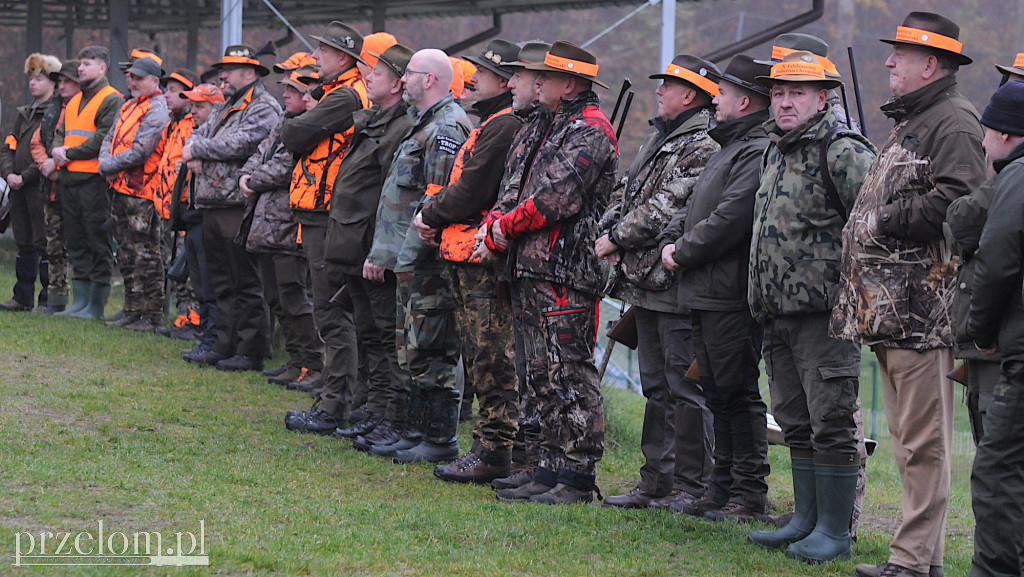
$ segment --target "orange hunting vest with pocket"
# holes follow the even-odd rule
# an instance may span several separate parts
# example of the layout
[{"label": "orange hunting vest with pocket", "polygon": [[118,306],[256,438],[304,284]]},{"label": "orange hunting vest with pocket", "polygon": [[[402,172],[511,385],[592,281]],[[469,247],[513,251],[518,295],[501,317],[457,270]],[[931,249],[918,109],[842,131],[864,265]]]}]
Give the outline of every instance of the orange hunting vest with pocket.
[{"label": "orange hunting vest with pocket", "polygon": [[[177,121],[172,120],[166,128],[162,146],[156,150],[162,150],[160,160],[158,180],[154,196],[154,204],[162,219],[169,219],[173,191],[179,172],[178,164],[181,159],[183,149],[194,128],[194,118],[190,112]],[[187,183],[182,190],[181,203],[187,202]]]},{"label": "orange hunting vest with pocket", "polygon": [[[81,101],[83,96],[81,92],[72,97],[65,108],[65,130],[64,147],[72,148],[82,144],[95,134],[96,129],[95,120],[99,107],[106,98],[113,94],[122,95],[119,91],[108,85],[98,91],[88,102],[85,107],[80,109]],[[89,173],[98,174],[98,158],[82,160],[70,160],[65,168],[70,172]]]},{"label": "orange hunting vest with pocket", "polygon": [[[142,164],[119,172],[115,175],[110,185],[111,189],[121,194],[150,200],[154,200],[159,182],[159,168],[161,157],[159,146]],[[131,148],[136,134],[146,114],[152,106],[152,98],[144,97],[127,101],[121,109],[119,121],[114,126],[109,154],[113,156]]]},{"label": "orange hunting vest with pocket", "polygon": [[[440,256],[445,260],[453,262],[479,262],[470,259],[475,250],[477,242],[474,237],[478,230],[482,219],[489,211],[484,209],[479,217],[471,222],[452,223],[442,230],[440,249]],[[458,152],[449,175],[448,187],[458,181],[461,177],[465,164],[473,155],[478,138],[482,130],[495,118],[503,115],[512,113],[512,107],[507,107],[494,113],[470,132],[465,142]]]},{"label": "orange hunting vest with pocket", "polygon": [[[290,189],[290,205],[292,209],[326,211],[330,209],[330,199],[333,185],[343,159],[352,138],[354,127],[350,127],[343,132],[336,133],[320,141],[313,150],[299,159],[293,170]],[[328,85],[324,86],[324,95],[321,100],[335,90],[345,87],[355,90],[364,109],[370,106],[364,81],[359,75],[358,69],[353,67]]]}]

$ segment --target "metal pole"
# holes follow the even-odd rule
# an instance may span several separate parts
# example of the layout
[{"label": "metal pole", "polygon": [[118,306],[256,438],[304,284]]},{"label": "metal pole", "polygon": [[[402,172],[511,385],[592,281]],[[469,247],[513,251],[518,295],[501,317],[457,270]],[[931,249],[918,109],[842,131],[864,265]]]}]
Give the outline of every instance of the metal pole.
[{"label": "metal pole", "polygon": [[198,34],[199,24],[199,19],[197,16],[197,9],[195,0],[189,0],[187,5],[189,9],[186,32],[187,36],[186,57],[186,67],[194,72],[198,72],[198,52],[199,38]]},{"label": "metal pole", "polygon": [[676,0],[662,0],[662,23],[661,46],[661,68],[665,69],[675,56],[675,46]]},{"label": "metal pole", "polygon": [[242,40],[242,21],[243,17],[242,6],[242,0],[222,0],[221,23],[222,30],[221,51],[223,54],[228,46],[241,44]]},{"label": "metal pole", "polygon": [[110,37],[110,65],[108,69],[108,76],[111,85],[123,93],[127,93],[127,85],[125,75],[117,69],[117,63],[127,60],[129,52],[128,41],[128,19],[130,7],[129,0],[110,0],[109,5]]}]

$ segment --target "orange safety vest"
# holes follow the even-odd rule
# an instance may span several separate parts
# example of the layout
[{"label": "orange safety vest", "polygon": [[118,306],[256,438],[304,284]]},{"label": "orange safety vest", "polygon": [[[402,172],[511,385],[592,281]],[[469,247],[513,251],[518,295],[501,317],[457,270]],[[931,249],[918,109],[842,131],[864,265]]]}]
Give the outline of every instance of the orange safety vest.
[{"label": "orange safety vest", "polygon": [[[490,210],[482,210],[480,219],[476,219],[472,222],[465,222],[449,224],[442,231],[440,247],[440,256],[445,260],[453,262],[479,262],[479,258],[472,261],[471,257],[475,251],[477,242],[474,237],[480,225],[480,221]],[[448,186],[452,185],[460,179],[466,162],[473,156],[476,144],[481,131],[495,118],[499,116],[512,113],[512,107],[507,107],[494,113],[469,133],[467,139],[458,152],[449,175]]]},{"label": "orange safety vest", "polygon": [[[82,93],[80,92],[71,98],[66,108],[64,147],[71,148],[81,145],[94,135],[96,130],[95,117],[102,102],[109,96],[114,94],[121,96],[120,92],[108,85],[98,91],[88,102],[85,107],[81,108]],[[98,174],[98,158],[82,160],[70,160],[65,168],[70,172],[91,173]]]},{"label": "orange safety vest", "polygon": [[[154,200],[159,182],[159,167],[161,156],[158,146],[143,164],[118,172],[110,184],[111,189],[119,193],[145,199]],[[152,106],[151,97],[141,97],[127,101],[121,108],[119,122],[115,124],[109,154],[112,156],[130,149],[134,142],[135,136],[146,114]]]},{"label": "orange safety vest", "polygon": [[[162,145],[162,152],[159,167],[159,176],[154,198],[154,204],[161,217],[166,220],[170,218],[171,198],[178,174],[178,164],[181,159],[183,148],[195,127],[192,114],[188,113],[181,119],[168,125]],[[187,181],[182,190],[182,203],[187,202]]]},{"label": "orange safety vest", "polygon": [[[331,191],[342,161],[351,141],[354,127],[350,127],[343,132],[336,133],[320,141],[314,149],[299,160],[293,170],[290,189],[290,207],[296,209],[326,211],[330,209]],[[357,68],[353,67],[328,85],[324,86],[324,95],[321,100],[333,91],[343,87],[351,88],[357,93],[364,109],[370,106],[364,81],[359,75]]]}]

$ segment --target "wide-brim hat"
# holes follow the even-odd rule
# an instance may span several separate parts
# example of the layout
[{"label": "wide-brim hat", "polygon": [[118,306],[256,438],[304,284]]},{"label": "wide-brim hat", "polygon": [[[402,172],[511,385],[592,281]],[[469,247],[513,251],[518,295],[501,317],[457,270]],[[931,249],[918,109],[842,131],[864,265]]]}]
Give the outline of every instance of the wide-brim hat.
[{"label": "wide-brim hat", "polygon": [[68,60],[63,62],[58,72],[53,72],[49,74],[50,79],[55,83],[59,82],[60,77],[65,77],[74,82],[79,83],[80,81],[78,74],[79,60]]},{"label": "wide-brim hat", "polygon": [[216,104],[224,102],[225,98],[221,90],[216,86],[212,84],[200,84],[190,90],[184,91],[181,94],[193,102],[208,102]]},{"label": "wide-brim hat", "polygon": [[172,80],[180,83],[184,86],[186,90],[192,89],[196,85],[200,83],[200,78],[194,71],[184,68],[179,68],[172,72],[171,74],[161,77],[160,82],[162,86],[166,86]]},{"label": "wide-brim hat", "polygon": [[138,77],[151,76],[159,78],[163,76],[163,71],[159,63],[155,60],[149,57],[145,57],[134,60],[131,66],[126,70],[126,74],[131,74]]},{"label": "wide-brim hat", "polygon": [[[123,61],[118,63],[118,68],[125,74],[135,61],[141,58],[150,58],[162,67],[163,59],[155,52],[136,48],[131,51],[128,61]],[[166,71],[161,68],[161,72],[158,76],[162,76],[166,75]]]},{"label": "wide-brim hat", "polygon": [[533,63],[543,61],[551,46],[549,43],[537,41],[525,43],[520,50],[518,55],[515,61],[504,61],[500,64],[504,67],[521,68]]},{"label": "wide-brim hat", "polygon": [[221,61],[210,65],[214,68],[219,70],[225,66],[232,65],[239,65],[250,66],[254,68],[259,76],[269,76],[270,70],[261,64],[259,60],[255,57],[255,50],[252,46],[246,45],[232,45],[227,48]]},{"label": "wide-brim hat", "polygon": [[995,65],[996,69],[1002,73],[1002,74],[1024,76],[1024,52],[1020,53],[1017,53],[1014,61],[1013,66]]},{"label": "wide-brim hat", "polygon": [[363,45],[363,36],[353,28],[345,24],[338,21],[332,21],[320,36],[312,35],[310,36],[319,42],[348,54],[360,62],[367,63],[361,58],[361,53]]},{"label": "wide-brim hat", "polygon": [[825,89],[836,88],[842,84],[841,79],[827,75],[822,64],[818,60],[817,55],[807,51],[797,51],[786,55],[783,61],[772,66],[768,75],[757,76],[756,81],[769,88],[778,82],[813,83],[819,85]]},{"label": "wide-brim hat", "polygon": [[723,73],[719,74],[709,71],[708,76],[718,82],[725,81],[745,89],[766,96],[770,95],[767,87],[758,83],[757,76],[770,76],[772,65],[755,59],[748,55],[741,54],[736,56],[731,60]]},{"label": "wide-brim hat", "polygon": [[514,73],[513,69],[506,66],[502,66],[502,62],[509,62],[517,60],[520,51],[520,47],[513,43],[503,39],[493,39],[479,55],[475,56],[466,56],[464,59],[497,75],[507,80],[511,78]]},{"label": "wide-brim hat", "polygon": [[800,33],[787,33],[777,36],[773,41],[771,58],[767,60],[755,60],[759,64],[765,64],[769,66],[782,62],[785,55],[797,51],[807,51],[817,56],[819,61],[823,66],[827,75],[837,77],[841,76],[836,66],[828,57],[829,46],[825,41],[818,37],[812,35]]},{"label": "wide-brim hat", "polygon": [[652,79],[680,81],[692,86],[704,93],[710,98],[714,98],[718,93],[717,79],[708,77],[711,74],[720,75],[721,71],[712,63],[696,56],[683,54],[675,57],[666,67],[665,72],[648,76]]},{"label": "wide-brim hat", "polygon": [[892,39],[880,39],[880,41],[889,44],[905,44],[921,46],[944,52],[952,56],[962,65],[972,64],[973,60],[962,53],[962,44],[959,40],[959,26],[948,18],[938,14],[927,12],[910,12],[897,30],[896,37]]},{"label": "wide-brim hat", "polygon": [[548,71],[560,73],[585,79],[607,89],[608,85],[598,80],[597,76],[599,68],[596,57],[581,47],[566,41],[556,41],[548,51],[543,60],[525,65],[526,70]]},{"label": "wide-brim hat", "polygon": [[372,55],[377,58],[379,63],[383,62],[397,77],[401,78],[405,73],[409,63],[415,52],[413,49],[401,44],[396,44],[391,46],[381,53]]},{"label": "wide-brim hat", "polygon": [[364,63],[371,67],[375,66],[378,57],[373,54],[379,54],[383,52],[388,48],[398,43],[396,38],[392,34],[385,32],[375,32],[364,37],[362,49],[360,53],[360,57]]},{"label": "wide-brim hat", "polygon": [[298,69],[308,66],[316,66],[316,60],[309,52],[300,51],[293,54],[283,62],[274,64],[272,68],[275,73],[282,74],[286,74]]}]

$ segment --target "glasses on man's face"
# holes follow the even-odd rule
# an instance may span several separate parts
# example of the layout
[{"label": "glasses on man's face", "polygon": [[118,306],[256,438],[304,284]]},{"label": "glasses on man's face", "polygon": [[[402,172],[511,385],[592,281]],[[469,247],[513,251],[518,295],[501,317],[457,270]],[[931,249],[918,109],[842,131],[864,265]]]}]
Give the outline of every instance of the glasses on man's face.
[{"label": "glasses on man's face", "polygon": [[405,73],[407,75],[421,74],[428,75],[433,73],[426,71],[418,71],[410,69],[407,69]]}]

